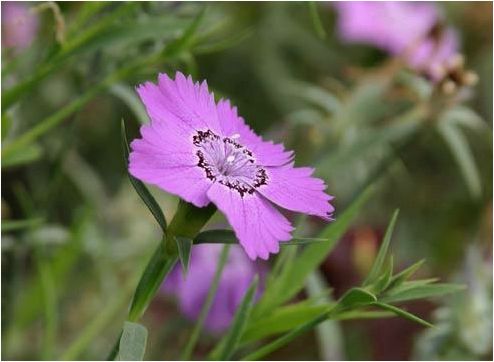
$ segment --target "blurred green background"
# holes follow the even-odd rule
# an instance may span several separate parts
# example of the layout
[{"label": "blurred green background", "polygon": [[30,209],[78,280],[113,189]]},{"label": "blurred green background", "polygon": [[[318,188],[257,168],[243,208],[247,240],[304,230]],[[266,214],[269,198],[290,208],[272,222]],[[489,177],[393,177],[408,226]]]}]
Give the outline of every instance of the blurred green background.
[{"label": "blurred green background", "polygon": [[[326,36],[320,37],[307,3],[80,2],[32,3],[41,26],[32,45],[18,55],[2,47],[2,359],[104,359],[118,333],[137,278],[161,234],[128,181],[120,143],[120,120],[125,119],[130,139],[138,135],[138,126],[148,119],[133,88],[142,81],[155,81],[158,73],[180,70],[207,81],[216,96],[229,97],[255,131],[296,151],[296,164],[316,166],[318,175],[327,181],[329,192],[335,196],[336,218],[362,188],[374,181],[379,190],[321,269],[336,295],[358,282],[369,270],[384,229],[394,208],[402,209],[392,246],[399,268],[423,258],[427,260],[425,275],[439,276],[442,280],[466,283],[469,289],[450,298],[410,304],[409,309],[437,324],[437,329],[426,331],[403,320],[342,322],[338,354],[343,359],[492,359],[492,3],[456,2],[440,3],[448,22],[460,32],[467,66],[479,75],[479,84],[465,91],[461,102],[436,94],[432,86],[413,72],[395,66],[388,56],[368,46],[342,44],[335,34],[335,12],[328,3],[316,3]],[[183,343],[190,328],[169,299],[158,295],[143,320],[150,331],[147,359],[170,359],[178,357],[178,343]],[[312,359],[325,358],[311,332],[269,357],[273,359]],[[152,188],[168,218],[173,215],[177,199]],[[311,218],[302,225],[307,234],[321,226]],[[213,337],[201,339],[201,347],[206,351]]]}]

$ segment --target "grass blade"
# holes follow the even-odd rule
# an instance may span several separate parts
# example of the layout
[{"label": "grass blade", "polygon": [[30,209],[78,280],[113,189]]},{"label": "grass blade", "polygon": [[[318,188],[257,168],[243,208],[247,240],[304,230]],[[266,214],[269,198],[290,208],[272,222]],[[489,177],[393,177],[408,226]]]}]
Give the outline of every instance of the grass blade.
[{"label": "grass blade", "polygon": [[390,243],[392,235],[399,212],[398,208],[394,213],[385,233],[383,241],[375,261],[366,279],[363,284],[363,287],[373,283],[377,280],[381,273]]}]

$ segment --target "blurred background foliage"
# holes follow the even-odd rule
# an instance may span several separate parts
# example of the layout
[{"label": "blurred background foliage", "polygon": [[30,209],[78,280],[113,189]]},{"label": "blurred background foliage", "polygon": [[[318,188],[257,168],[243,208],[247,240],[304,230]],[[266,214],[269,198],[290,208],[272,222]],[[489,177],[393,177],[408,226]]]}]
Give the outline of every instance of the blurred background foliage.
[{"label": "blurred background foliage", "polygon": [[[133,89],[139,83],[156,78],[157,73],[181,70],[198,79],[206,79],[217,97],[229,97],[254,130],[295,150],[298,164],[311,164],[327,182],[335,200],[337,216],[366,185],[377,181],[378,191],[319,271],[338,296],[365,276],[369,269],[392,210],[402,208],[393,248],[398,269],[425,257],[428,263],[424,274],[469,285],[467,291],[452,298],[410,304],[408,308],[435,322],[439,328],[427,331],[406,321],[393,319],[339,323],[334,350],[341,359],[492,359],[492,31],[492,3],[461,2],[438,4],[460,33],[467,65],[479,75],[479,85],[462,91],[461,100],[441,94],[434,86],[376,49],[367,46],[342,44],[335,32],[336,13],[328,3],[316,3],[322,32],[307,3],[58,2],[29,4],[41,23],[32,45],[19,53],[2,48],[2,359],[104,359],[118,332],[136,281],[159,236],[159,230],[127,180],[120,142],[120,120],[125,119],[130,137],[136,136],[139,125],[148,119]],[[146,359],[177,358],[177,343],[183,344],[191,325],[178,314],[172,301],[162,295],[155,299],[143,321],[151,332]],[[269,357],[273,359],[314,359],[327,357],[312,333],[305,335]],[[177,199],[153,189],[168,218],[173,214]],[[316,219],[303,220],[298,233],[311,235],[320,225]],[[201,347],[210,346],[213,335],[201,339]]]}]

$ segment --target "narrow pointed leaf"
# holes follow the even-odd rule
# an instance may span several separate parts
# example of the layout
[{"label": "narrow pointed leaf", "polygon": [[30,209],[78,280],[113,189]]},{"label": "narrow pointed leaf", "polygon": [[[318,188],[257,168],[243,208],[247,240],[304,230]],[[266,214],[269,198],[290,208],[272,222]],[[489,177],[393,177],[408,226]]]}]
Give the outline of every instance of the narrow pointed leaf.
[{"label": "narrow pointed leaf", "polygon": [[465,289],[465,286],[456,284],[439,283],[435,284],[430,284],[420,285],[406,289],[399,290],[393,291],[393,293],[386,296],[381,299],[387,303],[394,302],[399,302],[420,299],[427,298],[436,297],[461,291]]},{"label": "narrow pointed leaf", "polygon": [[392,235],[399,212],[397,209],[394,213],[385,233],[382,244],[379,250],[378,254],[369,274],[367,278],[362,285],[366,286],[375,282],[381,273],[390,243]]},{"label": "narrow pointed leaf", "polygon": [[394,313],[399,316],[417,323],[423,325],[427,327],[433,327],[433,325],[426,321],[404,310],[388,304],[379,302],[374,302],[373,305],[382,309],[387,310]]},{"label": "narrow pointed leaf", "polygon": [[405,281],[411,277],[424,263],[426,259],[422,259],[395,275],[391,277],[389,288],[393,288],[400,285]]},{"label": "narrow pointed leaf", "polygon": [[166,254],[161,243],[160,243],[157,248],[145,269],[139,282],[134,295],[131,305],[128,319],[131,321],[137,321],[141,316],[147,307],[150,301],[155,294],[165,277],[170,271],[177,261],[177,254]]},{"label": "narrow pointed leaf", "polygon": [[[136,191],[148,208],[160,226],[163,232],[166,232],[167,226],[166,220],[162,211],[159,205],[144,184],[139,180],[128,174],[129,179],[132,185]],[[125,166],[127,170],[128,164],[128,159],[130,151],[126,133],[125,124],[122,118],[121,125],[122,146],[123,148]]]},{"label": "narrow pointed leaf", "polygon": [[204,303],[201,309],[198,320],[192,332],[188,342],[182,352],[181,356],[181,360],[190,360],[194,349],[198,340],[203,327],[210,310],[218,289],[224,267],[227,261],[230,247],[229,245],[224,245],[222,250],[212,283],[210,287]]},{"label": "narrow pointed leaf", "polygon": [[390,258],[386,268],[376,282],[372,287],[373,288],[371,289],[377,293],[379,293],[385,290],[389,285],[391,280],[393,268],[393,258],[391,255]]},{"label": "narrow pointed leaf", "polygon": [[306,278],[320,265],[334,247],[338,241],[346,231],[362,207],[370,197],[374,189],[372,185],[359,195],[359,196],[353,203],[318,235],[319,238],[325,239],[324,242],[313,243],[305,247],[300,254],[292,262],[286,272],[281,274],[279,278],[272,283],[273,287],[266,290],[261,300],[256,305],[254,312],[256,317],[268,312],[273,308],[295,296],[298,292],[304,288]]},{"label": "narrow pointed leaf", "polygon": [[251,342],[280,333],[286,332],[303,324],[308,320],[314,318],[324,312],[329,310],[334,305],[311,305],[301,301],[300,303],[279,307],[268,316],[249,323],[241,339],[243,343]]},{"label": "narrow pointed leaf", "polygon": [[257,349],[257,350],[252,353],[244,357],[240,360],[249,361],[258,360],[267,355],[275,351],[293,340],[299,336],[307,332],[324,321],[328,319],[328,314],[329,313],[325,312],[294,329],[270,343]]},{"label": "narrow pointed leaf", "polygon": [[123,331],[120,340],[119,347],[119,351],[117,356],[117,360],[128,361],[142,361],[144,357],[148,334],[147,330],[143,325],[126,321],[124,324]]},{"label": "narrow pointed leaf", "polygon": [[[215,244],[237,244],[239,243],[234,232],[231,230],[210,230],[199,233],[192,243],[197,244],[212,243]],[[322,242],[327,241],[327,239],[321,238],[301,238],[295,237],[289,241],[280,243],[280,246],[303,245]]]},{"label": "narrow pointed leaf", "polygon": [[258,283],[258,277],[256,276],[252,282],[236,312],[234,319],[228,333],[220,344],[221,348],[217,355],[213,354],[216,360],[230,360],[238,345],[249,318]]},{"label": "narrow pointed leaf", "polygon": [[178,236],[174,238],[177,244],[179,258],[181,263],[184,276],[187,274],[189,266],[190,260],[190,256],[192,248],[192,239]]},{"label": "narrow pointed leaf", "polygon": [[471,149],[464,135],[454,124],[441,122],[438,127],[439,132],[448,146],[458,166],[470,193],[473,198],[479,198],[482,192],[482,185],[480,175]]},{"label": "narrow pointed leaf", "polygon": [[42,148],[37,144],[33,143],[10,154],[6,156],[1,158],[1,167],[4,168],[19,166],[38,160],[42,156],[43,152]]}]

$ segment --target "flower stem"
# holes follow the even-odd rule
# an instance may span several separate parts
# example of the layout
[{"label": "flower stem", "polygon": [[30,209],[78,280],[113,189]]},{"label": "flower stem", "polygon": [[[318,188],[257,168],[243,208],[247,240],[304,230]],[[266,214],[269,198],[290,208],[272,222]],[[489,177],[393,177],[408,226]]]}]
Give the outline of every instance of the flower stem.
[{"label": "flower stem", "polygon": [[229,244],[225,244],[222,250],[217,268],[214,277],[212,284],[210,288],[205,302],[202,307],[199,317],[198,321],[196,324],[188,342],[183,351],[180,359],[186,361],[190,360],[191,355],[196,344],[198,339],[215,297],[219,284],[223,270],[227,260],[230,246]]},{"label": "flower stem", "polygon": [[[133,322],[137,322],[144,313],[162,283],[177,261],[178,257],[178,250],[175,240],[175,236],[194,238],[214,213],[217,208],[213,205],[202,208],[198,208],[193,205],[180,200],[177,210],[168,228],[163,236],[163,241],[157,247],[143,272],[135,291],[129,311],[127,320]],[[119,337],[108,358],[109,360],[113,360],[118,353]]]}]

